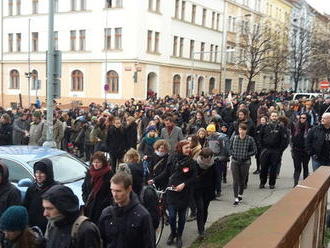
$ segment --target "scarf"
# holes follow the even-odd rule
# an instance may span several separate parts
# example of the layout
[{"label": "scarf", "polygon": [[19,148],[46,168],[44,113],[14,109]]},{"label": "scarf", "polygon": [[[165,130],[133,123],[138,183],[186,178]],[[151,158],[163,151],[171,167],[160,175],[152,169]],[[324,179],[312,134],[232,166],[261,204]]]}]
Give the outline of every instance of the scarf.
[{"label": "scarf", "polygon": [[94,198],[96,197],[96,195],[100,190],[102,186],[103,182],[103,176],[109,172],[110,171],[110,167],[109,166],[105,166],[100,169],[97,170],[92,166],[89,171],[91,176],[92,186],[93,184],[92,188],[91,193]]},{"label": "scarf", "polygon": [[49,233],[53,230],[51,229],[55,228],[55,224],[56,222],[64,219],[65,217],[65,216],[61,214],[61,215],[56,216],[52,218],[47,218],[48,220],[47,228],[46,229],[44,237],[48,239],[49,237]]},{"label": "scarf", "polygon": [[205,170],[211,167],[214,163],[214,158],[213,156],[209,158],[205,159],[206,158],[202,159],[201,156],[198,156],[197,158],[197,162],[200,168]]}]

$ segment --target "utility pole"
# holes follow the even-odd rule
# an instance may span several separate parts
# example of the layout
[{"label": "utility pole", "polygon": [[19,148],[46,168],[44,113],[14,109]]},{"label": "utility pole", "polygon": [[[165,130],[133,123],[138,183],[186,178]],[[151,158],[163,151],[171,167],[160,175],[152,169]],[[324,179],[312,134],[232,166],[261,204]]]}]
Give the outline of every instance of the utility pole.
[{"label": "utility pole", "polygon": [[26,73],[25,74],[28,79],[28,108],[30,108],[31,104],[31,75],[32,77],[31,68],[31,20],[29,17],[28,24],[28,72]]},{"label": "utility pole", "polygon": [[53,101],[54,97],[55,69],[55,60],[54,37],[54,0],[49,0],[48,26],[48,41],[47,64],[47,137],[46,142],[42,146],[51,147],[56,147],[56,143],[54,142],[53,133],[53,111],[54,105]]}]

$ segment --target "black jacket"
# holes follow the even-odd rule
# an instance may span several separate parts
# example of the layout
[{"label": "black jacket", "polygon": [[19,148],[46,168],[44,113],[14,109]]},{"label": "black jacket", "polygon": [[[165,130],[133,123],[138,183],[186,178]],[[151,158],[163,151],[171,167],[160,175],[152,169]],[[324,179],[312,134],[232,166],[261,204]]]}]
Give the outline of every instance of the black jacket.
[{"label": "black jacket", "polygon": [[326,129],[321,123],[320,125],[316,126],[311,129],[310,130],[307,136],[306,142],[306,146],[307,150],[311,156],[314,156],[314,159],[320,162],[326,163],[326,164],[330,163],[330,156],[329,151],[326,146],[326,135],[330,135],[330,129]]},{"label": "black jacket", "polygon": [[99,225],[101,236],[103,240],[104,248],[155,248],[155,236],[151,218],[149,213],[140,203],[136,194],[135,193],[131,193],[129,205],[123,207],[115,206],[111,206],[104,209],[100,218]]},{"label": "black jacket", "polygon": [[182,183],[185,183],[185,187],[181,192],[171,191],[167,191],[167,201],[168,205],[172,205],[179,208],[185,208],[188,206],[190,198],[190,191],[192,186],[196,179],[196,163],[191,157],[178,153],[176,153],[169,157],[168,162],[166,168],[163,173],[153,179],[156,183],[160,180],[164,180],[165,178],[169,178],[168,186],[177,186]]},{"label": "black jacket", "polygon": [[[149,175],[149,179],[152,179],[156,177],[162,173],[166,169],[168,158],[169,155],[167,154],[162,157],[159,156],[154,153],[146,160],[149,162],[149,168],[150,172]],[[165,189],[168,183],[168,178],[164,178],[163,180],[158,180],[156,183],[156,187],[163,190]]]},{"label": "black jacket", "polygon": [[106,143],[109,150],[110,154],[115,154],[118,156],[123,156],[127,150],[128,147],[127,136],[124,129],[122,127],[118,128],[114,127],[116,126],[111,126],[108,131],[107,137],[106,139]]},{"label": "black jacket", "polygon": [[286,148],[289,142],[288,132],[286,131],[285,127],[282,126],[277,123],[270,122],[262,127],[260,134],[260,137],[261,147],[264,148],[276,150],[283,152]]},{"label": "black jacket", "polygon": [[4,211],[9,207],[15,205],[20,205],[21,201],[21,195],[19,191],[14,185],[9,182],[9,174],[7,166],[6,166],[0,162],[0,174],[2,174],[2,181],[0,185],[0,217]]},{"label": "black jacket", "polygon": [[216,180],[216,176],[217,174],[215,165],[213,163],[213,165],[206,169],[202,168],[198,165],[197,166],[197,172],[196,181],[194,184],[194,193],[195,197],[199,195],[203,195],[203,196],[211,201],[215,198]]},{"label": "black jacket", "polygon": [[49,159],[44,159],[38,162],[43,162],[47,167],[46,180],[43,185],[39,185],[35,182],[32,186],[28,188],[25,197],[23,205],[26,207],[29,215],[29,226],[38,226],[44,233],[46,229],[47,223],[47,219],[43,215],[44,208],[42,206],[42,200],[41,195],[53,186],[59,183],[54,181],[53,167]]},{"label": "black jacket", "polygon": [[141,162],[139,163],[129,163],[127,164],[129,168],[133,179],[133,183],[132,188],[134,192],[138,195],[140,195],[144,182],[144,171],[142,163]]},{"label": "black jacket", "polygon": [[233,109],[231,108],[226,108],[228,107],[224,108],[220,114],[221,114],[222,118],[225,123],[229,124],[233,122],[234,122],[235,118],[235,113]]},{"label": "black jacket", "polygon": [[309,128],[307,124],[302,124],[298,122],[291,125],[291,146],[293,151],[298,152],[306,152],[306,140]]},{"label": "black jacket", "polygon": [[84,213],[84,215],[90,218],[94,223],[98,223],[99,218],[104,208],[109,207],[112,202],[112,196],[110,186],[110,180],[112,176],[113,175],[111,171],[110,172],[103,176],[103,183],[101,188],[99,192],[97,193],[95,198],[91,197],[89,197],[91,193],[92,188],[93,188],[91,176],[89,172],[87,172],[82,187],[82,198],[85,204]]},{"label": "black jacket", "polygon": [[4,124],[0,124],[0,145],[11,145],[12,143],[12,125],[8,123]]},{"label": "black jacket", "polygon": [[133,121],[130,125],[125,128],[125,130],[127,137],[127,149],[132,148],[136,149],[137,143],[137,124],[134,122]]}]

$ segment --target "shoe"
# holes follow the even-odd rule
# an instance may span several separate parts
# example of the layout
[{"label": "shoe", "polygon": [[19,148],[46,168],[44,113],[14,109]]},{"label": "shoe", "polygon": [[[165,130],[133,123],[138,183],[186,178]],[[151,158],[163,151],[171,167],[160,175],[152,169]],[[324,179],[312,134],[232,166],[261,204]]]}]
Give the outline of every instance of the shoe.
[{"label": "shoe", "polygon": [[198,241],[199,239],[201,241],[205,239],[205,233],[204,232],[200,232],[198,237]]},{"label": "shoe", "polygon": [[265,185],[264,184],[260,184],[259,187],[259,189],[264,189],[265,187]]},{"label": "shoe", "polygon": [[269,185],[270,190],[271,189],[275,189],[275,185]]},{"label": "shoe", "polygon": [[244,185],[244,189],[247,189],[248,186],[246,185]]},{"label": "shoe", "polygon": [[180,236],[177,237],[176,246],[178,248],[182,248],[183,243],[182,242],[182,237]]},{"label": "shoe", "polygon": [[168,238],[168,239],[166,243],[168,245],[172,245],[174,242],[174,240],[176,236],[175,234],[171,233]]},{"label": "shoe", "polygon": [[240,202],[241,202],[243,198],[241,197],[243,196],[238,196],[239,203]]},{"label": "shoe", "polygon": [[219,191],[217,191],[216,196],[216,197],[220,197],[221,196],[221,192]]},{"label": "shoe", "polygon": [[197,216],[192,214],[187,218],[187,222],[189,222],[193,221],[197,219]]},{"label": "shoe", "polygon": [[223,178],[223,183],[227,183],[227,182],[226,178]]},{"label": "shoe", "polygon": [[260,173],[260,171],[259,170],[255,170],[253,173],[254,175],[255,173],[255,175]]},{"label": "shoe", "polygon": [[239,205],[239,201],[237,201],[235,200],[233,204],[234,208],[235,207]]}]

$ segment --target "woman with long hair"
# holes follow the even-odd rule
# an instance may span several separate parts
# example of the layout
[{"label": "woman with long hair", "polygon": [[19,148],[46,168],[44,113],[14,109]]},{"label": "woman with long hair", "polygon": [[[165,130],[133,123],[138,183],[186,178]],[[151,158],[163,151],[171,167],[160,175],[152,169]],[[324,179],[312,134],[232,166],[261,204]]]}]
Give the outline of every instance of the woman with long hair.
[{"label": "woman with long hair", "polygon": [[98,151],[93,154],[90,164],[90,168],[87,172],[84,182],[82,186],[82,197],[85,204],[84,211],[84,215],[88,217],[95,223],[97,223],[103,209],[111,204],[112,200],[112,196],[110,188],[110,180],[113,175],[111,168],[103,152]]}]

